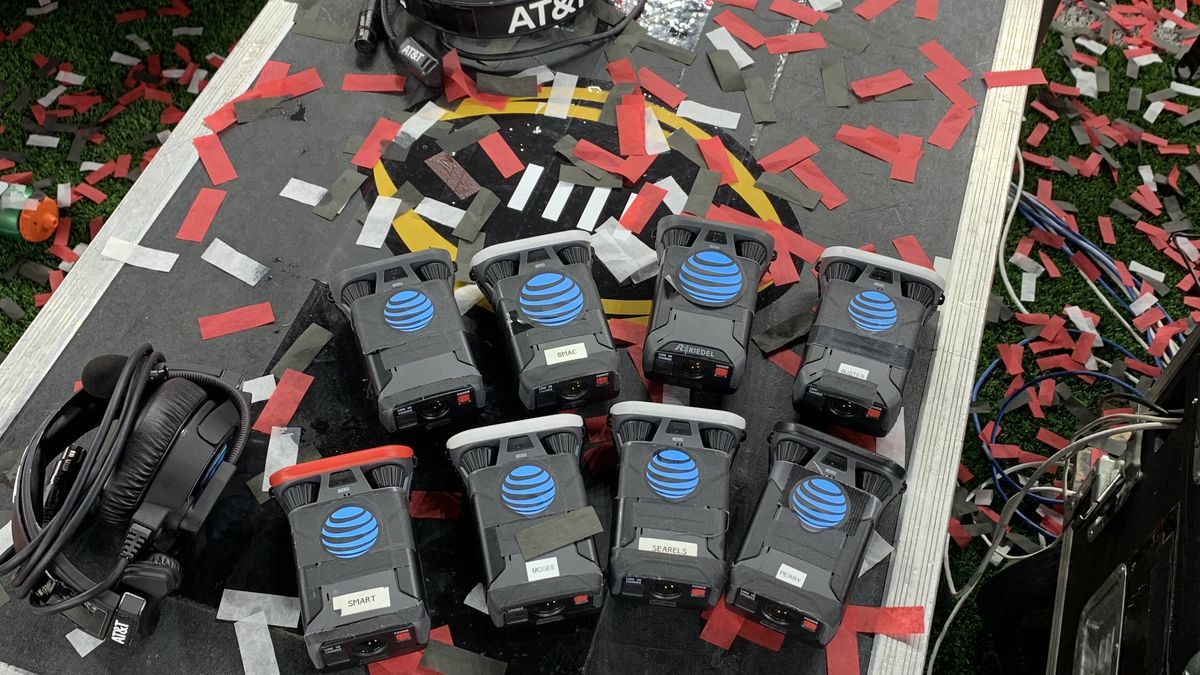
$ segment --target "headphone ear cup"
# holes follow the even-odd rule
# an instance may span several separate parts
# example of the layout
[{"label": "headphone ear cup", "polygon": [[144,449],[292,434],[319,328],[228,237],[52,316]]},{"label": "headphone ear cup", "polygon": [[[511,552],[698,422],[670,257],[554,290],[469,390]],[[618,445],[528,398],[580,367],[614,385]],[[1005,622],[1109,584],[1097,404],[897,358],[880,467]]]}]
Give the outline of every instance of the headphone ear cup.
[{"label": "headphone ear cup", "polygon": [[181,378],[173,378],[165,381],[152,393],[140,412],[113,473],[105,487],[99,501],[97,515],[101,521],[114,526],[124,526],[136,510],[159,465],[188,419],[208,396],[199,385]]},{"label": "headphone ear cup", "polygon": [[183,573],[180,563],[170,555],[160,552],[156,552],[149,555],[144,562],[147,564],[161,567],[165,575],[168,579],[168,595],[176,591],[182,585]]}]

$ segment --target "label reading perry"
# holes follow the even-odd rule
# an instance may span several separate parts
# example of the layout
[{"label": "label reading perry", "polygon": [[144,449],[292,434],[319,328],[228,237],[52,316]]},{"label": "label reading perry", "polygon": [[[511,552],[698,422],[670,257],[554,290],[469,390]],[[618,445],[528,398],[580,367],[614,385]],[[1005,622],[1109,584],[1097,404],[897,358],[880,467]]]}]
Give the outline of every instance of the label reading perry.
[{"label": "label reading perry", "polygon": [[781,563],[776,575],[776,578],[798,588],[802,588],[808,575],[802,571],[783,563]]},{"label": "label reading perry", "polygon": [[638,542],[638,550],[678,556],[698,557],[698,546],[694,543],[645,537],[639,537]]}]

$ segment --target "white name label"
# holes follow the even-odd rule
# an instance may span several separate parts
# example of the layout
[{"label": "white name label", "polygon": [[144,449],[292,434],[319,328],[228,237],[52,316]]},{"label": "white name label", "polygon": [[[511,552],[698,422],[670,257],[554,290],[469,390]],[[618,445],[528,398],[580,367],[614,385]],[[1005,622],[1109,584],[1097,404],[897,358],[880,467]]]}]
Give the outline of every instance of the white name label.
[{"label": "white name label", "polygon": [[582,359],[587,357],[586,347],[585,343],[576,343],[573,344],[547,348],[544,353],[546,364],[550,365]]},{"label": "white name label", "polygon": [[638,550],[678,556],[698,557],[698,546],[694,543],[680,541],[643,537],[639,537],[638,544]]},{"label": "white name label", "polygon": [[527,579],[531,582],[551,578],[555,578],[559,576],[559,571],[556,557],[550,557],[526,562]]},{"label": "white name label", "polygon": [[798,588],[802,588],[807,576],[804,572],[785,564],[781,564],[776,574],[776,578]]},{"label": "white name label", "polygon": [[343,617],[391,607],[389,587],[377,587],[352,593],[331,597],[332,607]]},{"label": "white name label", "polygon": [[838,373],[862,380],[867,380],[869,375],[869,370],[843,363],[838,366]]}]

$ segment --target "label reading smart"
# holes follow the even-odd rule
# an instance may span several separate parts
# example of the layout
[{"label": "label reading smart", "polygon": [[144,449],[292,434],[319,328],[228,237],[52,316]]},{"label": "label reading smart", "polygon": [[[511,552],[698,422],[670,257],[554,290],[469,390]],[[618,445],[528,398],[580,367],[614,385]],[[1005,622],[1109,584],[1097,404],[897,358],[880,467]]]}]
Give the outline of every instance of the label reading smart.
[{"label": "label reading smart", "polygon": [[555,578],[559,576],[558,562],[556,557],[550,557],[526,562],[527,579],[531,582],[551,578]]},{"label": "label reading smart", "polygon": [[334,609],[343,617],[391,607],[389,587],[383,586],[332,597],[331,602]]},{"label": "label reading smart", "polygon": [[678,556],[698,557],[698,546],[694,543],[645,537],[639,537],[638,544],[638,550]]},{"label": "label reading smart", "polygon": [[552,365],[587,358],[586,343],[576,343],[572,344],[547,348],[544,353],[546,365]]},{"label": "label reading smart", "polygon": [[838,373],[862,380],[867,380],[869,376],[869,370],[860,368],[849,364],[841,363],[838,368]]},{"label": "label reading smart", "polygon": [[788,565],[781,563],[776,575],[776,578],[798,588],[802,588],[807,576],[804,572]]}]

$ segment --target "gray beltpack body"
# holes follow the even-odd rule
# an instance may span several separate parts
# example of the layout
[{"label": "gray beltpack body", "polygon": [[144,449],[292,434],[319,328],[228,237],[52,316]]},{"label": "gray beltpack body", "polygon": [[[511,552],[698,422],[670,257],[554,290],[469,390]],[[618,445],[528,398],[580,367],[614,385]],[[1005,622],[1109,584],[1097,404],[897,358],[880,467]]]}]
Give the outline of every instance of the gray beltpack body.
[{"label": "gray beltpack body", "polygon": [[586,235],[576,232],[559,232],[488,246],[474,256],[470,273],[492,305],[517,376],[520,400],[528,410],[556,409],[611,398],[619,394],[618,360],[592,272],[592,248]]},{"label": "gray beltpack body", "polygon": [[519,532],[588,506],[580,468],[580,456],[585,436],[583,420],[578,415],[560,414],[489,426],[462,432],[447,440],[448,455],[465,483],[483,555],[487,610],[495,626],[538,625],[599,610],[604,601],[604,583],[593,538],[589,535],[527,560],[518,541]]},{"label": "gray beltpack body", "polygon": [[611,593],[660,605],[701,608],[714,607],[725,589],[726,573],[725,539],[729,520],[728,506],[731,462],[745,435],[745,419],[730,412],[665,404],[634,401],[615,404],[610,411],[613,436],[621,457],[609,573]]},{"label": "gray beltpack body", "polygon": [[650,325],[643,352],[643,367],[647,375],[678,385],[727,393],[735,392],[744,374],[752,320],[758,295],[758,283],[775,254],[773,237],[763,231],[691,217],[669,216],[659,221],[656,245],[660,264]]},{"label": "gray beltpack body", "polygon": [[731,569],[726,601],[729,606],[772,629],[827,644],[838,630],[877,516],[904,488],[904,469],[887,459],[861,449],[848,442],[798,424],[787,422],[777,424],[769,440],[770,473],[743,545]]},{"label": "gray beltpack body", "polygon": [[832,416],[834,422],[877,436],[888,434],[900,413],[904,386],[912,363],[920,331],[944,297],[945,281],[939,273],[913,264],[848,247],[838,246],[826,249],[818,262],[820,305],[807,341],[802,365],[795,380],[792,397],[797,410]]},{"label": "gray beltpack body", "polygon": [[313,664],[319,669],[343,668],[388,658],[423,648],[428,642],[430,622],[425,603],[425,591],[407,507],[413,468],[412,450],[404,446],[385,446],[321,459],[281,469],[270,477],[271,490],[288,517],[297,569],[304,641]]},{"label": "gray beltpack body", "polygon": [[381,422],[389,432],[420,426],[439,426],[460,415],[477,411],[486,403],[483,384],[468,343],[467,334],[453,294],[454,267],[446,250],[429,249],[350,268],[334,276],[329,285],[334,301],[349,318],[358,343]]}]

